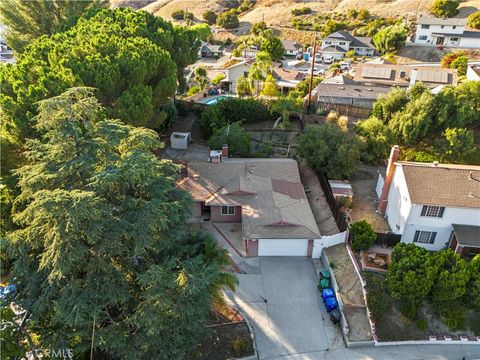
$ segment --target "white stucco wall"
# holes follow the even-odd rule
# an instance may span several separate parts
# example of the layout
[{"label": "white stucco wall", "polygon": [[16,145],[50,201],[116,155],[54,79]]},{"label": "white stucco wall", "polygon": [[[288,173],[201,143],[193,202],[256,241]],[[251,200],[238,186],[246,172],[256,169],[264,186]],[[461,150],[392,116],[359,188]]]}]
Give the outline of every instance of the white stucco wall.
[{"label": "white stucco wall", "polygon": [[408,219],[412,205],[410,199],[406,182],[402,167],[396,165],[388,197],[388,201],[386,211],[386,217],[392,232],[396,234],[402,234]]},{"label": "white stucco wall", "polygon": [[[464,30],[464,26],[456,26],[455,29],[450,25],[445,25],[442,29],[442,25],[430,25],[428,29],[422,29],[420,24],[417,26],[415,38],[415,43],[419,44],[432,45],[436,45],[432,41],[432,33],[455,34],[462,34]],[[420,40],[420,36],[427,36],[427,40]]]},{"label": "white stucco wall", "polygon": [[480,47],[480,39],[478,38],[460,38],[460,41],[458,47],[463,48],[472,48],[479,49]]},{"label": "white stucco wall", "polygon": [[480,224],[480,209],[446,207],[441,218],[433,217],[421,216],[421,211],[424,204],[413,204],[402,238],[402,242],[413,242],[415,230],[437,232],[434,244],[427,244],[417,243],[417,245],[422,246],[429,250],[439,250],[447,246],[453,229],[452,224],[459,224],[479,226]]},{"label": "white stucco wall", "polygon": [[245,72],[249,72],[250,67],[251,66],[245,63],[246,64],[239,65],[228,69],[227,74],[227,78],[223,81],[227,81],[231,82],[231,85],[229,91],[235,94],[238,93],[236,89],[238,80]]}]

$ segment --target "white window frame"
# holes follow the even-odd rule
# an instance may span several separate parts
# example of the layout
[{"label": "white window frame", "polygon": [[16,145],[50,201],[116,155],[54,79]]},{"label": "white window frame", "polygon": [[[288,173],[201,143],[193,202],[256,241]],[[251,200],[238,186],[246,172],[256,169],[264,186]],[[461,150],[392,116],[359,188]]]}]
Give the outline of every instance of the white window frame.
[{"label": "white window frame", "polygon": [[420,230],[416,230],[415,233],[413,241],[414,243],[425,244],[434,244],[437,233],[437,232],[424,231]]},{"label": "white window frame", "polygon": [[[228,216],[235,215],[235,206],[229,205],[225,205],[227,206],[221,206],[221,215],[224,216]],[[232,212],[230,211],[231,209],[232,211]]]},{"label": "white window frame", "polygon": [[422,24],[421,27],[421,29],[429,29],[430,27],[430,25],[424,24]]},{"label": "white window frame", "polygon": [[427,205],[423,205],[421,212],[421,216],[424,217],[431,217],[442,218],[444,214],[445,209],[446,208],[441,206]]},{"label": "white window frame", "polygon": [[418,37],[420,38],[418,39],[423,41],[428,39],[429,38],[425,35],[421,35]]}]

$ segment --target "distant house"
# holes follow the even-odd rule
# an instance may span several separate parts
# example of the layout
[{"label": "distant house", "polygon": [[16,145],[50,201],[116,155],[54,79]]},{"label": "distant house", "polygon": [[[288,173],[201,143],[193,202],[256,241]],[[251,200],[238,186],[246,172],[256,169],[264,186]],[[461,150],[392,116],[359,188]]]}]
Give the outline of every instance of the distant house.
[{"label": "distant house", "polygon": [[241,243],[248,257],[265,256],[312,256],[314,241],[322,238],[301,182],[296,160],[283,158],[255,159],[228,158],[228,152],[210,161],[190,161],[187,165],[187,176],[178,181],[178,187],[189,192],[194,200],[193,217],[210,221],[214,224],[227,223],[241,223]]},{"label": "distant house", "polygon": [[296,56],[298,52],[302,50],[302,46],[296,42],[292,40],[282,40],[282,43],[285,49],[285,51],[284,55],[287,56]]},{"label": "distant house", "polygon": [[447,19],[428,17],[419,17],[417,20],[417,25],[414,43],[421,45],[438,46],[454,48],[480,48],[480,31],[471,31],[465,30],[467,19],[463,18],[445,18]]},{"label": "distant house", "polygon": [[386,64],[360,63],[355,68],[355,74],[352,80],[365,85],[409,87],[417,82],[421,82],[432,88],[443,85],[457,85],[458,82],[457,69],[446,69],[438,67],[418,67],[402,65]]},{"label": "distant house", "polygon": [[225,78],[221,81],[222,87],[224,90],[237,95],[237,85],[238,81],[241,76],[247,76],[254,59],[230,59],[222,66],[220,70],[225,74]]},{"label": "distant house", "polygon": [[303,80],[308,76],[304,73],[296,70],[285,69],[280,67],[273,67],[272,74],[276,81],[277,85],[280,89],[282,95],[286,95],[290,90],[294,88]]},{"label": "distant house", "polygon": [[344,57],[346,52],[351,50],[355,51],[355,54],[359,56],[373,56],[376,50],[369,37],[356,37],[345,31],[341,30],[329,35],[322,40],[320,51],[323,57],[331,57],[338,60]]},{"label": "distant house", "polygon": [[201,47],[201,57],[204,58],[219,58],[224,55],[223,54],[224,47],[221,45],[216,45],[206,44]]},{"label": "distant house", "polygon": [[414,243],[429,250],[434,251],[446,248],[451,248],[464,257],[470,257],[480,253],[480,166],[428,163],[406,162],[397,161],[399,153],[399,147],[395,145],[392,149],[387,169],[385,179],[380,175],[377,186],[379,198],[378,211],[385,216],[393,233],[402,235],[401,242]]}]

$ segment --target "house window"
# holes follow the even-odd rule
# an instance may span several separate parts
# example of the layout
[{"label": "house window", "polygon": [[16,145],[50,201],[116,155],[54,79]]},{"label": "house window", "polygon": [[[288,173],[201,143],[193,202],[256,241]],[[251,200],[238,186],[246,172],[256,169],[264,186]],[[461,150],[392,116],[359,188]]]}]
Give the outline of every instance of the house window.
[{"label": "house window", "polygon": [[324,41],[324,44],[329,45],[331,44],[331,41]]},{"label": "house window", "polygon": [[343,42],[339,42],[339,45],[345,45],[347,43]]},{"label": "house window", "polygon": [[421,212],[421,216],[432,217],[437,217],[441,218],[443,215],[445,208],[446,207],[434,206],[428,205],[424,205]]},{"label": "house window", "polygon": [[429,29],[430,27],[430,25],[428,25],[422,24],[421,27],[421,29]]},{"label": "house window", "polygon": [[427,36],[425,35],[421,35],[420,37],[419,35],[419,40],[427,40]]},{"label": "house window", "polygon": [[222,206],[221,209],[221,214],[224,215],[235,215],[235,206]]},{"label": "house window", "polygon": [[437,232],[422,231],[416,230],[415,233],[414,237],[413,242],[417,243],[432,244],[434,243]]},{"label": "house window", "polygon": [[452,42],[456,42],[460,39],[458,38],[451,38],[450,41]]},{"label": "house window", "polygon": [[456,29],[456,26],[452,26],[452,29]]},{"label": "house window", "polygon": [[444,29],[444,25],[441,25],[441,29]]}]

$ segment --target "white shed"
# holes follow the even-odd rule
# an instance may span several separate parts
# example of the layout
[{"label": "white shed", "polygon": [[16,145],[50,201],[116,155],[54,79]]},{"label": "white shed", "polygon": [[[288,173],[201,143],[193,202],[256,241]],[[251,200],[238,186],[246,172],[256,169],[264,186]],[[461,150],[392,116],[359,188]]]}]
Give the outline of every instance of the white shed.
[{"label": "white shed", "polygon": [[181,133],[183,132],[173,132],[170,138],[171,148],[174,149],[180,149],[184,150],[188,148],[188,145],[191,141],[191,133],[189,132]]}]

